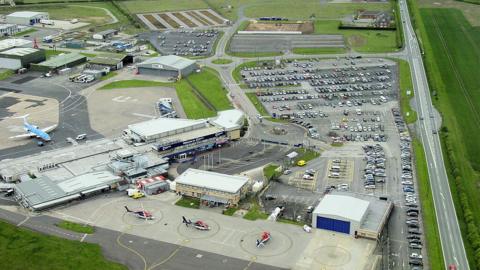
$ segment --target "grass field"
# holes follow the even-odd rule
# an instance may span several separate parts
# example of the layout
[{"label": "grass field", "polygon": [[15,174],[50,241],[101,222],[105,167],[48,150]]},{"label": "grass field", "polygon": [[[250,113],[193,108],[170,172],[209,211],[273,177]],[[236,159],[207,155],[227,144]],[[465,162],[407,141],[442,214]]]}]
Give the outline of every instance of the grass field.
[{"label": "grass field", "polygon": [[[452,193],[467,254],[472,269],[480,269],[479,266],[475,267],[473,258],[475,242],[470,241],[468,236],[476,227],[478,231],[480,223],[480,180],[479,176],[480,164],[480,146],[478,142],[480,138],[479,128],[480,124],[480,115],[478,105],[480,101],[480,82],[478,78],[478,67],[480,63],[480,28],[471,26],[460,11],[455,9],[422,9],[418,10],[414,7],[413,11],[416,25],[420,33],[425,54],[425,63],[431,91],[435,91],[433,102],[442,115],[442,140],[444,155],[453,164],[446,164]],[[464,210],[465,203],[460,202],[460,196],[465,198],[469,206],[473,222],[467,227]],[[462,180],[460,185],[455,179],[456,175]],[[450,150],[446,150],[446,145],[450,146]]]},{"label": "grass field", "polygon": [[344,35],[346,43],[349,47],[359,52],[385,52],[398,50],[396,38],[396,31],[378,30],[361,30],[339,29],[340,21],[330,20],[317,20],[315,23],[315,34],[340,34]]},{"label": "grass field", "polygon": [[221,65],[225,64],[229,64],[232,63],[232,60],[228,59],[221,58],[217,59],[216,59],[212,61],[212,63]]},{"label": "grass field", "polygon": [[187,79],[208,101],[217,111],[225,110],[233,108],[230,101],[227,97],[227,90],[224,89],[222,84],[216,71],[210,68],[204,67],[201,73],[194,73],[187,77]]},{"label": "grass field", "polygon": [[[400,90],[400,104],[403,115],[406,122],[408,124],[414,123],[417,119],[417,113],[412,109],[410,105],[410,101],[414,96],[413,86],[411,77],[410,68],[408,62],[401,60],[395,60],[398,64],[400,76],[399,86]],[[410,91],[408,96],[408,91]]]},{"label": "grass field", "polygon": [[0,81],[3,80],[4,80],[14,75],[15,74],[13,70],[2,69],[4,70],[0,70]]},{"label": "grass field", "polygon": [[279,56],[283,55],[283,53],[281,52],[227,52],[227,54],[233,56],[237,57],[250,58],[264,57]]},{"label": "grass field", "polygon": [[80,224],[72,222],[66,221],[61,221],[60,223],[56,224],[56,226],[61,228],[75,232],[81,233],[90,234],[94,233],[94,229],[92,226]]},{"label": "grass field", "polygon": [[428,257],[430,269],[443,269],[445,268],[443,255],[442,252],[434,206],[430,184],[426,160],[423,147],[421,143],[418,139],[414,139],[413,144],[415,156],[416,173],[420,199],[422,207],[422,214]]},{"label": "grass field", "polygon": [[41,234],[25,229],[0,221],[0,248],[1,260],[0,269],[44,270],[63,269],[76,269],[80,270],[101,269],[127,269],[125,266],[104,260],[101,249],[98,245],[78,242]]},{"label": "grass field", "polygon": [[338,54],[345,53],[347,49],[343,48],[335,48],[329,47],[331,48],[324,48],[320,47],[318,48],[293,48],[292,52],[296,54],[303,54],[307,55],[312,54]]},{"label": "grass field", "polygon": [[200,0],[136,0],[134,1],[121,1],[121,5],[125,7],[129,11],[132,13],[145,13],[165,11],[190,10],[193,9],[197,9],[208,8],[208,5],[204,1]]},{"label": "grass field", "polygon": [[248,212],[243,216],[243,218],[249,220],[266,219],[268,218],[268,214],[262,211],[257,201],[256,202],[256,198],[251,198],[250,201],[250,208]]},{"label": "grass field", "polygon": [[233,216],[233,215],[238,209],[239,208],[231,207],[227,209],[222,213],[225,215],[229,216]]},{"label": "grass field", "polygon": [[175,203],[175,205],[184,207],[198,209],[200,205],[200,199],[196,198],[188,197],[183,196],[182,198]]}]

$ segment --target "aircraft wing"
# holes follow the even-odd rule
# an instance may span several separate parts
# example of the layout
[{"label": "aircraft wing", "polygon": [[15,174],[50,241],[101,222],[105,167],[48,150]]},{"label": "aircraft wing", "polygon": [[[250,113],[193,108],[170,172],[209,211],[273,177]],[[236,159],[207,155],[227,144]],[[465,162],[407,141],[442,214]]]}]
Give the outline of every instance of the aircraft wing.
[{"label": "aircraft wing", "polygon": [[9,139],[18,139],[29,138],[33,136],[37,136],[35,134],[31,133],[26,133],[24,134],[17,135],[15,136],[9,137]]},{"label": "aircraft wing", "polygon": [[43,132],[47,133],[55,129],[58,125],[54,124],[56,125],[48,126],[50,127],[46,127],[40,130],[44,131]]}]

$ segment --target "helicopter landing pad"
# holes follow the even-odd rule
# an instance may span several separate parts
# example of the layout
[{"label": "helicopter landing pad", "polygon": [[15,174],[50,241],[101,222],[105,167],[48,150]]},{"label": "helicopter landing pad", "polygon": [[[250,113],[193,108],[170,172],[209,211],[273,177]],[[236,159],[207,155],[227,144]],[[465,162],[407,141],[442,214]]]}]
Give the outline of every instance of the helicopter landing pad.
[{"label": "helicopter landing pad", "polygon": [[277,256],[282,254],[288,251],[292,247],[293,243],[292,239],[286,234],[282,232],[274,230],[269,230],[271,237],[269,241],[262,246],[256,247],[256,240],[261,238],[262,233],[266,230],[254,229],[245,234],[241,239],[240,246],[243,250],[249,253],[258,257],[264,257]]},{"label": "helicopter landing pad", "polygon": [[184,223],[180,223],[177,228],[178,233],[188,239],[204,239],[213,237],[214,235],[218,233],[220,229],[220,225],[217,222],[210,218],[197,217],[192,217],[190,220],[194,223],[195,221],[200,220],[204,222],[208,225],[210,229],[208,230],[200,230],[194,227],[193,224],[186,226]]}]

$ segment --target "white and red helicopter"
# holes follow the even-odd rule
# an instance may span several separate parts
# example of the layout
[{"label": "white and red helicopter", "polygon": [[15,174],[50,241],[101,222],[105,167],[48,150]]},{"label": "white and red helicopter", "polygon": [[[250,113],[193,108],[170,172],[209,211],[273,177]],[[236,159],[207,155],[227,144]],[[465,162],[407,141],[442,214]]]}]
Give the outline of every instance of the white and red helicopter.
[{"label": "white and red helicopter", "polygon": [[265,245],[271,238],[271,236],[269,232],[265,231],[261,234],[261,239],[257,239],[256,242],[256,246],[257,248],[265,246]]},{"label": "white and red helicopter", "polygon": [[206,231],[204,230],[210,230],[210,227],[204,222],[200,220],[193,221],[193,223],[190,219],[186,219],[183,215],[182,217],[182,223],[184,223],[187,227],[190,225],[194,225],[192,226],[198,230]]},{"label": "white and red helicopter", "polygon": [[126,205],[125,208],[127,212],[132,214],[138,218],[148,220],[153,220],[154,218],[152,213],[148,211],[146,211],[142,206],[142,210],[140,210],[134,211],[130,210]]}]

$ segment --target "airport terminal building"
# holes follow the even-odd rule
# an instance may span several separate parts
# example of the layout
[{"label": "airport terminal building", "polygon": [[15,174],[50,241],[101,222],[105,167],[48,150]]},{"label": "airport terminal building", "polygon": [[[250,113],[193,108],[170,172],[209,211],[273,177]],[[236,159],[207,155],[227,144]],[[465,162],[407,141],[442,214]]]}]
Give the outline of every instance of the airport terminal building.
[{"label": "airport terminal building", "polygon": [[325,196],[314,210],[312,214],[312,227],[325,230],[352,235],[353,236],[377,240],[379,238],[384,226],[387,222],[393,207],[393,203],[389,201],[385,201],[373,196],[363,194],[342,192],[334,192]]},{"label": "airport terminal building", "polygon": [[243,126],[244,118],[244,113],[235,109],[220,112],[216,118],[193,120],[188,119],[162,118],[155,119],[135,124],[129,125],[128,129],[124,130],[123,135],[124,139],[129,143],[140,145],[151,143],[153,148],[161,155],[166,158],[183,159],[201,152],[218,147],[232,140],[240,139],[240,131]]}]

